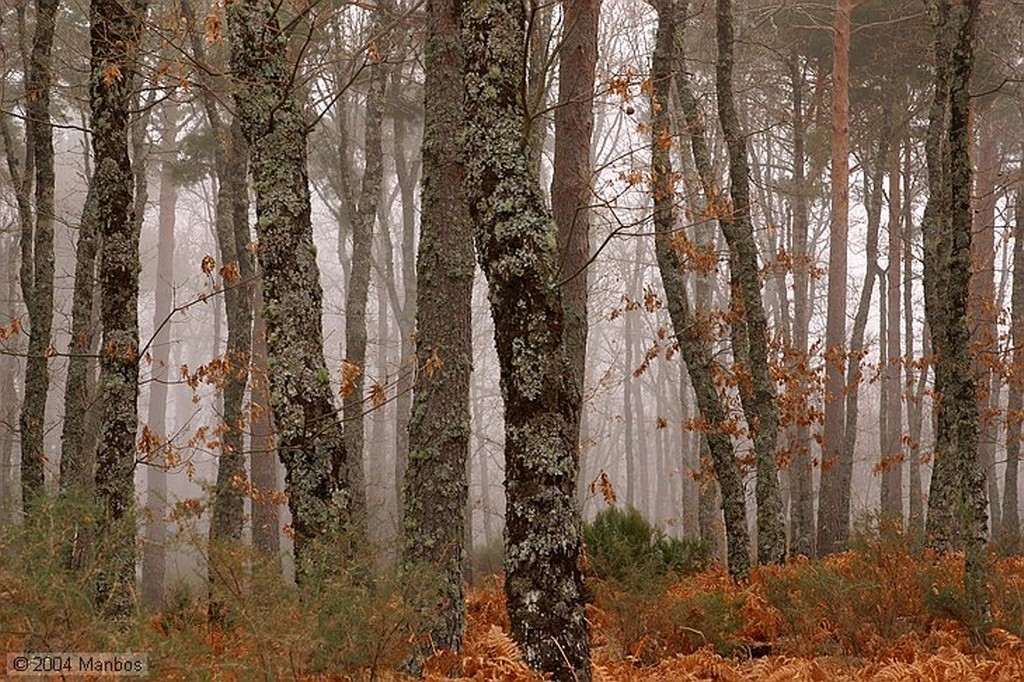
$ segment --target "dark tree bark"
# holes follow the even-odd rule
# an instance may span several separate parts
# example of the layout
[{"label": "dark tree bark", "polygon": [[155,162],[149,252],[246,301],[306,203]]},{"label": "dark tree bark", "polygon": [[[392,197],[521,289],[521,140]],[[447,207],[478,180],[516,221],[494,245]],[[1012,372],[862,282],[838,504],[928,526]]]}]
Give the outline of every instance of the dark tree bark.
[{"label": "dark tree bark", "polygon": [[93,178],[98,203],[99,229],[103,246],[100,271],[102,334],[100,387],[102,404],[101,437],[97,454],[96,492],[104,513],[100,533],[108,543],[108,572],[99,579],[97,600],[108,613],[120,618],[127,617],[133,608],[135,591],[136,530],[134,477],[136,442],[139,358],[138,319],[139,225],[134,216],[132,163],[129,158],[128,131],[136,59],[146,5],[138,0],[127,4],[113,0],[93,0],[91,7],[91,68],[90,91],[95,168]]},{"label": "dark tree bark", "polygon": [[828,286],[825,352],[826,367],[823,441],[817,543],[817,554],[824,555],[845,549],[849,536],[849,515],[842,505],[844,483],[842,478],[845,460],[853,455],[844,451],[845,410],[843,370],[846,358],[846,308],[847,244],[849,201],[849,104],[848,95],[849,49],[851,26],[851,0],[837,0],[833,34],[832,111],[832,158],[831,175],[832,209],[829,246]]},{"label": "dark tree bark", "polygon": [[980,0],[936,0],[927,4],[935,33],[935,91],[927,142],[929,188],[931,192],[922,224],[925,243],[925,304],[935,355],[935,388],[937,393],[935,463],[929,497],[929,511],[926,529],[929,544],[941,553],[962,546],[965,553],[965,592],[977,632],[984,632],[991,617],[985,588],[987,511],[984,476],[978,461],[979,419],[967,313],[971,258],[971,203],[972,173],[969,150],[971,137],[969,84],[974,62],[974,44]]},{"label": "dark tree bark", "polygon": [[753,438],[756,461],[757,539],[759,561],[763,563],[781,563],[786,557],[786,541],[775,451],[779,424],[775,383],[768,365],[768,328],[760,288],[760,272],[750,213],[749,180],[746,140],[741,131],[733,93],[734,32],[731,0],[718,0],[716,13],[718,54],[716,65],[716,87],[719,118],[728,149],[731,205],[720,212],[719,222],[729,246],[732,292],[733,326],[741,325],[733,334],[733,354],[744,378],[740,383],[740,394],[746,419]]},{"label": "dark tree bark", "polygon": [[729,574],[744,580],[750,572],[750,552],[743,484],[735,458],[732,441],[725,428],[727,416],[712,376],[713,359],[705,326],[699,323],[692,312],[679,256],[673,245],[676,229],[675,192],[670,151],[671,129],[669,104],[672,92],[672,67],[677,61],[674,56],[676,24],[681,15],[677,4],[666,0],[657,6],[659,19],[652,65],[652,166],[656,255],[677,340],[693,386],[704,429],[703,433],[721,490],[726,529]]},{"label": "dark tree bark", "polygon": [[577,443],[580,395],[569,370],[562,291],[558,287],[558,254],[557,227],[549,213],[528,156],[528,130],[518,74],[522,73],[526,36],[523,4],[517,0],[487,0],[465,4],[462,9],[466,69],[465,86],[466,185],[479,260],[488,280],[505,409],[506,513],[505,589],[512,632],[530,666],[552,674],[555,680],[589,681],[590,671],[581,561],[581,521],[575,494],[579,463]]},{"label": "dark tree bark", "polygon": [[234,96],[243,133],[250,150],[251,167],[257,206],[257,232],[260,244],[259,261],[262,276],[268,359],[270,368],[271,406],[277,434],[279,455],[286,468],[286,483],[294,533],[297,577],[301,581],[315,569],[336,570],[336,563],[321,555],[315,543],[340,530],[348,521],[349,504],[346,453],[323,353],[322,293],[312,236],[307,168],[306,126],[290,78],[294,71],[287,54],[289,19],[278,14],[278,5],[268,0],[240,0],[227,7],[232,66],[240,84]]},{"label": "dark tree bark", "polygon": [[[906,385],[908,389],[907,404],[907,415],[909,443],[907,452],[910,463],[909,470],[908,531],[915,540],[923,540],[925,520],[923,483],[921,474],[920,445],[923,423],[923,401],[927,378],[927,363],[916,361],[914,349],[913,261],[914,257],[911,240],[906,239],[903,252],[903,296]],[[903,156],[903,198],[902,211],[903,235],[911,235],[913,228],[912,202],[911,191],[911,147],[906,143]],[[930,357],[929,339],[930,335],[926,324],[922,336],[922,359]],[[912,388],[915,384],[915,367],[919,372],[916,378],[916,388]]]},{"label": "dark tree bark", "polygon": [[20,284],[28,315],[28,354],[25,373],[23,402],[19,420],[21,451],[21,478],[23,506],[26,517],[32,518],[33,507],[44,493],[45,473],[44,439],[46,402],[50,379],[48,364],[51,342],[54,288],[54,189],[55,183],[53,137],[50,109],[52,72],[51,59],[58,0],[37,0],[35,4],[35,25],[30,56],[24,66],[27,72],[25,87],[25,128],[26,156],[23,167],[19,168],[7,121],[7,114],[3,114],[4,139],[10,173],[17,197],[20,226]]}]

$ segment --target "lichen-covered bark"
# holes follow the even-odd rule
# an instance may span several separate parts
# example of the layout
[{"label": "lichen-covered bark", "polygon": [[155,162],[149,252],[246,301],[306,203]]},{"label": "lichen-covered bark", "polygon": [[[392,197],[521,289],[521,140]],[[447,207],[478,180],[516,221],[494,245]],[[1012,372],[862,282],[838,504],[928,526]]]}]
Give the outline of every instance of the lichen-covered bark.
[{"label": "lichen-covered bark", "polygon": [[936,70],[935,91],[927,146],[930,195],[922,226],[925,242],[925,283],[926,315],[931,328],[935,358],[935,386],[938,396],[935,437],[935,465],[929,497],[929,512],[926,529],[929,545],[942,552],[962,545],[965,555],[965,592],[977,632],[984,632],[991,616],[985,587],[987,506],[983,473],[978,462],[979,425],[967,311],[971,247],[971,166],[969,150],[971,136],[969,83],[974,61],[974,43],[979,0],[956,2],[937,0],[928,4],[935,35]]},{"label": "lichen-covered bark", "polygon": [[581,564],[581,518],[574,498],[579,460],[576,440],[581,396],[571,377],[566,350],[564,306],[558,283],[557,227],[546,208],[538,180],[530,166],[520,76],[526,36],[523,4],[517,0],[483,0],[462,6],[465,59],[465,140],[466,184],[479,260],[488,280],[505,409],[506,512],[505,590],[513,635],[530,666],[551,673],[555,680],[590,680],[590,671]]},{"label": "lichen-covered bark", "polygon": [[730,250],[730,274],[734,281],[733,308],[737,318],[732,324],[742,324],[743,332],[733,338],[743,337],[738,348],[734,342],[733,353],[747,378],[740,382],[740,394],[746,419],[753,436],[756,460],[757,540],[759,561],[763,563],[781,563],[786,556],[786,540],[775,454],[779,423],[775,383],[768,365],[768,328],[760,288],[760,272],[750,213],[749,176],[746,141],[740,129],[732,85],[734,34],[731,0],[718,0],[716,13],[718,53],[716,64],[716,87],[719,118],[728,149],[731,207],[718,217]]},{"label": "lichen-covered bark", "polygon": [[461,8],[460,0],[432,0],[428,5],[430,31],[425,48],[423,169],[420,236],[417,263],[416,338],[417,372],[409,434],[409,456],[404,483],[404,561],[410,565],[423,565],[436,572],[440,588],[436,612],[429,622],[429,640],[434,648],[459,651],[466,620],[463,591],[466,548],[462,522],[466,509],[470,433],[469,388],[472,366],[471,298],[474,269],[473,230],[464,189],[465,174],[458,141],[451,133],[462,125],[463,58],[460,46]]},{"label": "lichen-covered bark", "polygon": [[249,150],[257,210],[258,255],[262,278],[272,407],[278,439],[278,451],[285,468],[295,545],[297,576],[301,581],[315,569],[329,570],[335,567],[321,564],[315,543],[338,530],[347,521],[348,501],[346,476],[347,458],[323,352],[322,293],[312,236],[307,168],[307,126],[291,87],[293,68],[287,57],[288,33],[281,27],[290,23],[277,13],[279,5],[269,0],[237,0],[227,7],[232,64],[239,84],[235,94],[236,109]]},{"label": "lichen-covered bark", "polygon": [[730,574],[739,579],[747,579],[750,569],[750,551],[743,483],[735,458],[732,441],[725,428],[727,415],[714,384],[712,370],[713,358],[707,337],[692,312],[678,254],[672,246],[673,232],[676,228],[675,195],[670,148],[665,142],[671,134],[670,109],[674,47],[677,21],[681,15],[674,2],[666,1],[656,6],[659,17],[652,63],[652,179],[656,254],[670,314],[682,357],[686,364],[705,429],[703,433],[721,490],[727,540],[727,560]]},{"label": "lichen-covered bark", "polygon": [[[48,354],[52,332],[54,263],[53,239],[55,179],[52,124],[50,115],[51,57],[58,0],[36,0],[35,26],[25,85],[26,137],[27,156],[20,182],[15,167],[10,168],[19,202],[21,253],[20,273],[22,293],[27,308],[29,342],[24,385],[24,396],[19,420],[21,451],[21,476],[23,504],[26,516],[31,516],[33,505],[44,492],[44,432],[46,399],[49,386]],[[34,186],[34,211],[27,209],[29,192]],[[13,156],[12,145],[6,145],[9,161]]]},{"label": "lichen-covered bark", "polygon": [[137,401],[139,360],[138,315],[139,232],[133,205],[134,182],[128,148],[128,125],[132,99],[132,85],[145,5],[141,0],[125,4],[114,0],[93,0],[91,7],[91,65],[90,94],[95,168],[93,178],[98,203],[99,229],[103,246],[100,272],[103,333],[100,352],[101,438],[97,455],[96,492],[103,511],[101,534],[109,541],[108,570],[98,583],[98,600],[111,615],[126,617],[134,606],[135,587],[136,532],[134,474],[136,455],[135,438],[138,421]]},{"label": "lichen-covered bark", "polygon": [[843,461],[853,454],[844,452],[845,410],[843,369],[846,358],[846,326],[847,252],[849,209],[849,58],[852,0],[836,0],[833,33],[831,171],[831,195],[832,207],[830,227],[825,352],[824,417],[816,553],[824,555],[843,550],[848,542],[850,521],[848,511],[843,509],[843,491],[849,484],[843,481]]}]

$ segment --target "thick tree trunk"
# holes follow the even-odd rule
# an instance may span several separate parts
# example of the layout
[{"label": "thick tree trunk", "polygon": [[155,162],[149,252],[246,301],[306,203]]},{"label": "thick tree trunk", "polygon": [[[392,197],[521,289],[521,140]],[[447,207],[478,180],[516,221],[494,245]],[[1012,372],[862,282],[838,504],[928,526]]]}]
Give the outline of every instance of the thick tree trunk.
[{"label": "thick tree trunk", "polygon": [[741,339],[740,349],[734,346],[733,351],[744,378],[739,387],[744,413],[753,438],[756,461],[757,534],[758,558],[761,563],[781,563],[786,557],[786,541],[775,451],[779,424],[775,382],[768,366],[768,328],[761,293],[757,248],[753,237],[749,193],[749,172],[745,137],[741,131],[733,93],[734,32],[731,0],[717,0],[717,37],[716,86],[719,118],[728,149],[731,205],[720,212],[719,221],[730,250],[730,274],[735,283],[732,295],[733,325],[742,324],[743,330],[733,338]]},{"label": "thick tree trunk", "polygon": [[[22,408],[19,419],[21,451],[21,474],[23,505],[26,516],[31,518],[33,505],[44,494],[45,472],[44,436],[46,404],[49,382],[48,360],[50,355],[54,289],[54,194],[55,182],[53,136],[50,113],[51,59],[58,0],[36,0],[35,27],[26,83],[26,137],[27,157],[20,184],[12,167],[12,177],[17,191],[25,195],[18,203],[28,203],[29,189],[34,187],[34,212],[19,211],[21,219],[21,287],[28,314],[29,341]],[[11,145],[6,144],[8,156],[13,156]]]},{"label": "thick tree trunk", "polygon": [[524,6],[517,0],[488,0],[463,5],[463,40],[466,51],[466,184],[471,215],[476,227],[477,254],[488,281],[505,409],[506,507],[505,589],[512,633],[530,666],[552,674],[554,680],[589,682],[590,668],[583,593],[581,521],[575,493],[578,470],[578,428],[581,397],[571,375],[565,335],[565,314],[559,282],[557,227],[546,208],[539,183],[530,165],[524,107],[518,88],[526,40]]},{"label": "thick tree trunk", "polygon": [[979,0],[955,3],[945,0],[928,3],[935,32],[936,65],[935,94],[928,136],[928,174],[931,193],[922,226],[925,240],[925,278],[926,312],[931,329],[935,354],[935,387],[937,392],[935,464],[930,491],[927,530],[929,544],[943,553],[961,545],[965,552],[965,590],[977,632],[984,632],[991,617],[985,583],[987,573],[985,556],[987,513],[984,476],[978,461],[979,419],[967,313],[971,258],[971,187],[969,87],[974,58],[974,40]]},{"label": "thick tree trunk", "polygon": [[297,578],[301,581],[315,569],[337,570],[337,562],[321,555],[313,545],[343,528],[348,520],[349,508],[346,453],[323,352],[322,293],[312,236],[307,168],[307,126],[288,80],[294,69],[287,56],[288,33],[280,27],[291,22],[278,14],[278,5],[268,0],[240,0],[228,6],[228,24],[233,68],[240,84],[235,94],[236,106],[250,154],[258,218],[259,262],[263,278],[264,311],[271,390],[271,403],[278,439],[279,455],[286,468],[286,482],[294,534]]},{"label": "thick tree trunk", "polygon": [[126,619],[133,608],[135,591],[136,530],[134,476],[136,444],[139,357],[138,300],[139,242],[138,222],[134,219],[132,163],[128,151],[128,122],[132,99],[133,76],[146,4],[138,0],[127,5],[113,0],[93,0],[91,7],[91,70],[90,87],[95,168],[93,179],[97,195],[100,232],[103,246],[100,271],[102,335],[100,388],[102,401],[101,438],[97,455],[96,490],[103,512],[101,535],[106,541],[109,572],[99,578],[98,601],[109,614]]},{"label": "thick tree trunk", "polygon": [[[727,538],[727,558],[730,575],[744,580],[750,572],[750,552],[743,484],[735,458],[732,441],[726,430],[727,416],[712,376],[713,359],[705,325],[699,324],[691,310],[680,259],[673,245],[676,238],[675,194],[670,151],[671,130],[669,104],[671,100],[676,22],[681,15],[675,3],[666,1],[656,7],[659,17],[652,66],[652,177],[656,254],[670,314],[682,357],[686,364],[694,390],[703,428],[702,438],[706,441],[721,491]],[[702,529],[711,530],[711,522],[705,522]]]},{"label": "thick tree trunk", "polygon": [[156,611],[162,608],[166,566],[165,555],[167,487],[166,461],[168,381],[174,374],[170,371],[171,313],[174,284],[175,225],[178,196],[174,167],[177,150],[178,115],[177,106],[173,101],[168,101],[163,109],[162,154],[159,194],[157,269],[150,380],[148,427],[152,434],[153,449],[147,453],[146,538],[143,551],[142,580],[142,604],[149,611]]},{"label": "thick tree trunk", "polygon": [[473,229],[465,193],[465,173],[458,139],[451,133],[463,125],[463,52],[461,48],[462,6],[460,0],[429,0],[430,29],[425,48],[425,106],[420,234],[416,278],[416,355],[417,373],[409,431],[409,457],[404,479],[404,562],[428,566],[439,574],[442,602],[429,622],[429,642],[438,649],[459,651],[465,626],[464,571],[466,552],[463,524],[468,489],[466,469],[470,451],[470,379],[473,365],[471,301],[474,272]]}]

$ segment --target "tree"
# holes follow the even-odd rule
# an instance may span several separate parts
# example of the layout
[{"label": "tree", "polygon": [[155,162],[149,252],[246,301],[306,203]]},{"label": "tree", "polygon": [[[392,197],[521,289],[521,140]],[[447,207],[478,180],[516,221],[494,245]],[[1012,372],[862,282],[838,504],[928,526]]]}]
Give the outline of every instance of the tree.
[{"label": "tree", "polygon": [[528,156],[528,130],[519,79],[526,42],[524,8],[519,0],[489,0],[464,4],[462,10],[465,57],[465,133],[466,187],[479,261],[488,280],[505,413],[506,505],[505,588],[513,638],[521,645],[527,663],[559,680],[590,680],[590,671],[581,564],[581,520],[574,493],[579,466],[577,441],[580,395],[569,368],[565,334],[565,310],[559,282],[557,227],[548,210]]},{"label": "tree", "polygon": [[929,544],[942,553],[961,545],[965,553],[965,593],[974,617],[973,625],[983,632],[990,617],[985,582],[987,507],[984,478],[978,459],[979,420],[967,308],[971,263],[971,202],[972,172],[969,149],[971,136],[969,84],[973,67],[975,34],[980,0],[934,0],[927,4],[935,35],[935,81],[926,148],[930,195],[923,215],[925,305],[935,356],[935,389],[939,397],[935,418],[935,463],[930,490],[926,531]]},{"label": "tree", "polygon": [[461,0],[432,0],[427,7],[430,29],[425,47],[424,132],[420,239],[417,258],[416,337],[417,372],[409,431],[409,456],[404,483],[404,560],[411,565],[422,564],[438,572],[441,600],[429,625],[429,641],[434,648],[459,651],[465,624],[463,571],[466,551],[462,520],[465,513],[470,436],[469,390],[472,367],[471,297],[474,272],[473,230],[464,188],[465,175],[460,146],[451,131],[461,126],[463,106],[463,54],[460,46]]},{"label": "tree", "polygon": [[346,453],[323,353],[322,292],[313,242],[307,169],[307,126],[293,90],[294,69],[287,56],[290,21],[279,14],[279,5],[268,0],[240,0],[228,6],[228,24],[232,66],[238,81],[235,100],[242,131],[249,148],[257,215],[257,228],[271,390],[271,407],[275,422],[279,456],[286,467],[286,484],[294,534],[297,577],[302,581],[315,569],[329,569],[317,551],[316,543],[344,529],[349,509]]},{"label": "tree", "polygon": [[54,189],[55,183],[53,133],[50,113],[52,72],[51,63],[58,0],[38,0],[35,4],[35,24],[31,52],[24,66],[27,76],[25,83],[25,159],[19,163],[7,112],[0,114],[0,128],[7,157],[8,168],[15,191],[20,227],[20,284],[28,315],[29,346],[25,373],[24,396],[19,421],[21,440],[21,473],[23,506],[26,516],[31,517],[34,505],[43,494],[45,479],[44,428],[48,387],[54,288]]},{"label": "tree", "polygon": [[1024,273],[1024,191],[1018,190],[1015,200],[1013,229],[1014,233],[1012,286],[1011,293],[1011,321],[1010,328],[1012,352],[1006,427],[1006,463],[1003,505],[1003,534],[1016,550],[1020,551],[1020,527],[1018,485],[1022,425],[1021,412],[1024,407],[1024,371]]},{"label": "tree", "polygon": [[174,165],[177,153],[178,104],[169,99],[163,110],[161,150],[164,156],[161,162],[159,191],[157,277],[149,405],[148,428],[153,436],[147,464],[146,537],[143,554],[142,599],[145,608],[154,612],[163,607],[163,593],[166,570],[166,525],[164,519],[166,513],[167,482],[166,461],[168,382],[170,371],[171,312],[174,282],[174,260],[176,213],[178,197],[177,180],[174,175]]},{"label": "tree", "polygon": [[833,31],[832,113],[832,142],[831,175],[832,208],[829,247],[827,314],[825,348],[826,370],[821,482],[820,486],[817,549],[818,555],[826,555],[844,549],[849,537],[848,479],[844,480],[845,462],[853,453],[844,451],[845,410],[843,370],[846,353],[846,308],[847,242],[849,211],[849,55],[851,24],[851,0],[837,0]]},{"label": "tree", "polygon": [[[680,352],[688,371],[704,427],[703,433],[721,490],[727,538],[727,559],[730,574],[739,579],[747,579],[750,569],[750,554],[743,483],[735,457],[732,441],[726,429],[727,415],[712,376],[713,358],[705,325],[692,312],[676,244],[685,245],[684,234],[676,232],[675,193],[670,152],[671,145],[670,108],[673,64],[683,63],[674,53],[682,41],[676,40],[678,20],[685,15],[685,7],[667,0],[656,5],[659,19],[652,65],[652,190],[654,201],[655,248],[668,306]],[[690,127],[695,159],[708,148],[701,130]],[[687,83],[682,86],[684,112],[690,112],[686,104],[689,87]],[[684,69],[676,79],[686,79]]]},{"label": "tree", "polygon": [[96,491],[104,515],[100,533],[110,541],[110,570],[98,583],[98,600],[114,617],[127,617],[134,604],[136,530],[134,476],[138,414],[139,331],[138,322],[139,223],[134,217],[132,163],[129,157],[128,124],[145,4],[142,0],[125,3],[114,0],[93,0],[91,4],[91,32],[90,95],[95,168],[92,180],[97,194],[99,230],[103,246],[100,270],[102,334],[100,368],[100,388],[102,404],[101,437],[97,454]]},{"label": "tree", "polygon": [[768,329],[760,288],[760,270],[756,245],[753,235],[746,140],[741,131],[733,94],[734,32],[731,0],[718,0],[716,16],[718,54],[716,64],[716,87],[719,118],[728,150],[731,205],[719,211],[719,222],[729,247],[732,318],[731,322],[733,355],[741,376],[739,390],[744,412],[754,442],[757,476],[756,483],[758,560],[763,563],[781,563],[786,557],[786,541],[776,459],[776,447],[779,423],[775,383],[768,364]]},{"label": "tree", "polygon": [[582,393],[584,384],[588,327],[587,317],[588,277],[586,267],[590,256],[591,194],[591,141],[594,124],[593,94],[598,46],[598,22],[602,0],[562,0],[563,33],[559,49],[558,105],[554,116],[555,134],[551,200],[553,216],[558,226],[560,259],[566,315],[566,333],[573,377]]}]

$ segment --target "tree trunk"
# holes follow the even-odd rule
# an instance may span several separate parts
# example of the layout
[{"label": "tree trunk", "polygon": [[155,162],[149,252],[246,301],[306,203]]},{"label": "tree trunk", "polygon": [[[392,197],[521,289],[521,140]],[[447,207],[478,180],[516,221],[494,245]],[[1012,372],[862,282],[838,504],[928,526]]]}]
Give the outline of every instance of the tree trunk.
[{"label": "tree trunk", "polygon": [[[21,440],[21,474],[23,505],[26,516],[31,518],[34,505],[44,493],[46,459],[44,445],[46,401],[49,384],[48,360],[50,355],[54,290],[54,194],[55,182],[53,136],[50,112],[51,78],[51,57],[59,0],[36,0],[35,27],[29,63],[24,65],[27,71],[26,89],[26,160],[23,177],[19,178],[12,164],[10,171],[19,199],[21,226],[21,287],[28,314],[29,347],[25,373],[24,396],[19,421]],[[29,203],[28,194],[34,186],[34,212],[21,207]],[[14,151],[9,142],[6,146],[9,159],[13,158]]]},{"label": "tree trunk", "polygon": [[903,523],[903,470],[905,458],[903,452],[902,402],[900,321],[901,253],[903,238],[900,187],[900,147],[897,143],[891,152],[889,162],[888,206],[887,311],[887,339],[879,341],[886,343],[888,361],[883,367],[883,384],[886,389],[886,402],[881,406],[886,412],[887,431],[884,435],[881,452],[882,462],[881,512],[901,528]]},{"label": "tree trunk", "polygon": [[94,390],[89,390],[89,375],[95,371],[95,360],[90,357],[99,331],[94,319],[96,315],[93,303],[98,279],[97,267],[100,242],[98,219],[98,193],[91,177],[79,225],[72,303],[72,321],[67,382],[65,388],[59,483],[62,494],[88,499],[92,487],[96,454],[85,447],[87,410],[97,399]]},{"label": "tree trunk", "polygon": [[[977,171],[975,178],[971,248],[971,273],[968,297],[969,324],[971,331],[970,346],[974,354],[973,367],[976,379],[979,416],[979,452],[980,464],[986,478],[992,532],[999,531],[1001,510],[995,471],[995,454],[997,436],[998,386],[992,372],[998,351],[997,309],[995,297],[995,216],[1000,166],[997,132],[988,115],[980,112],[974,118],[978,123]],[[994,401],[996,409],[989,408]]]},{"label": "tree trunk", "polygon": [[358,536],[366,533],[367,504],[364,465],[364,413],[368,408],[364,394],[367,335],[366,311],[368,299],[374,228],[377,217],[383,174],[383,134],[384,100],[388,74],[385,61],[390,50],[390,39],[387,34],[391,3],[382,3],[377,9],[374,24],[374,33],[383,37],[376,43],[380,57],[370,67],[370,82],[366,100],[364,140],[365,160],[360,193],[355,213],[353,229],[352,265],[346,291],[344,361],[354,369],[343,390],[343,403],[345,426],[345,445],[348,456],[348,475],[351,486],[352,508]]},{"label": "tree trunk", "polygon": [[288,33],[280,27],[291,22],[277,13],[278,5],[268,0],[240,0],[227,7],[232,66],[239,81],[234,100],[249,149],[258,216],[259,262],[263,278],[264,311],[271,390],[271,406],[278,438],[279,456],[284,464],[295,545],[297,579],[301,581],[314,569],[335,570],[337,562],[321,555],[312,544],[341,529],[348,522],[348,463],[323,352],[322,293],[312,236],[307,168],[307,126],[288,80],[294,69],[287,56]]},{"label": "tree trunk", "polygon": [[832,206],[829,247],[827,310],[825,349],[826,366],[821,481],[820,485],[817,548],[818,555],[825,555],[845,549],[849,535],[849,510],[843,508],[844,488],[843,473],[845,460],[853,455],[844,451],[845,410],[843,370],[846,358],[846,306],[849,193],[849,108],[848,91],[851,0],[836,0],[833,36],[831,193]]},{"label": "tree trunk", "polygon": [[589,682],[590,670],[582,574],[581,520],[575,494],[579,463],[577,442],[581,395],[571,376],[565,329],[565,313],[559,281],[557,226],[545,206],[542,191],[530,166],[524,106],[518,90],[526,39],[524,8],[519,0],[488,0],[463,6],[463,38],[466,51],[465,149],[468,201],[476,232],[477,253],[488,282],[505,409],[506,507],[505,589],[512,632],[530,666],[552,674],[554,680]]},{"label": "tree trunk", "polygon": [[1009,393],[1006,422],[1006,464],[1003,503],[1003,537],[1015,553],[1021,550],[1021,536],[1018,489],[1019,466],[1021,447],[1022,417],[1024,389],[1024,191],[1018,190],[1015,202],[1013,262],[1013,274],[1011,294],[1011,321],[1010,330],[1012,353],[1008,384]]},{"label": "tree trunk", "polygon": [[133,609],[135,590],[136,529],[134,476],[136,443],[139,354],[138,308],[139,234],[133,206],[133,178],[128,146],[128,125],[137,52],[146,5],[138,0],[127,5],[113,0],[93,0],[91,6],[91,72],[90,87],[95,168],[93,179],[97,195],[100,233],[103,245],[100,271],[102,333],[100,390],[102,403],[101,438],[97,455],[96,490],[104,514],[99,536],[106,538],[109,572],[99,578],[97,600],[110,615],[126,619]]},{"label": "tree trunk", "polygon": [[[466,552],[463,516],[468,492],[467,467],[470,450],[470,381],[473,357],[471,303],[474,268],[473,231],[465,190],[466,176],[459,142],[451,132],[463,126],[463,52],[460,46],[462,19],[461,0],[429,0],[429,29],[425,50],[424,128],[420,234],[416,279],[416,380],[409,431],[409,457],[404,479],[404,562],[425,565],[438,573],[442,601],[428,625],[430,646],[445,650],[460,651],[465,624],[464,574]],[[432,653],[424,648],[420,657]]]},{"label": "tree trunk", "polygon": [[734,345],[733,351],[744,378],[740,383],[739,390],[748,426],[752,434],[756,459],[757,538],[758,558],[761,563],[781,563],[786,557],[786,541],[775,451],[779,425],[775,383],[768,365],[768,337],[767,322],[760,290],[760,272],[750,213],[749,172],[745,137],[741,132],[733,94],[734,33],[731,0],[717,0],[717,37],[716,86],[719,118],[728,149],[731,205],[719,213],[719,221],[730,250],[730,274],[736,283],[732,293],[732,308],[737,317],[731,324],[741,324],[743,329],[733,339],[741,339],[740,349]]},{"label": "tree trunk", "polygon": [[154,612],[162,608],[166,566],[165,558],[167,485],[166,463],[168,382],[173,375],[170,371],[171,313],[174,284],[175,223],[178,195],[174,169],[177,152],[178,112],[176,103],[169,99],[163,108],[162,155],[159,195],[157,269],[151,362],[148,428],[152,434],[152,449],[147,453],[146,539],[143,552],[142,579],[142,604],[148,611]]},{"label": "tree trunk", "polygon": [[587,262],[590,256],[591,194],[592,159],[591,145],[594,122],[594,103],[593,98],[597,57],[598,28],[601,0],[562,0],[562,37],[559,49],[559,83],[558,104],[554,116],[555,137],[551,200],[553,215],[559,230],[560,269],[566,316],[566,335],[573,378],[582,394],[584,385],[588,324],[587,316],[588,282]]},{"label": "tree trunk", "polygon": [[727,416],[712,376],[713,359],[705,325],[699,324],[691,310],[680,259],[673,242],[681,233],[676,233],[675,194],[670,151],[671,134],[669,105],[671,93],[676,23],[681,14],[675,3],[666,1],[656,6],[659,18],[652,64],[652,186],[653,192],[656,254],[676,337],[692,383],[701,417],[702,436],[706,441],[721,491],[727,538],[727,558],[730,575],[744,580],[750,572],[750,553],[743,483],[735,458],[732,441],[726,430]]},{"label": "tree trunk", "polygon": [[[811,190],[806,178],[806,122],[803,103],[804,75],[797,56],[790,59],[790,77],[793,95],[793,221],[792,225],[793,299],[793,349],[795,362],[791,368],[797,377],[797,391],[801,401],[806,404],[810,388],[808,382],[808,343],[811,308],[809,285],[812,257],[808,252],[808,196]],[[814,497],[809,420],[800,420],[792,429],[789,444],[791,455],[790,471],[792,488],[791,551],[793,555],[814,556]]]},{"label": "tree trunk", "polygon": [[971,259],[971,186],[969,92],[979,0],[954,5],[948,0],[937,0],[928,4],[935,32],[936,69],[935,94],[928,134],[928,176],[931,193],[922,225],[925,241],[925,278],[926,314],[931,328],[935,355],[935,388],[937,393],[935,463],[930,491],[927,530],[929,544],[942,553],[961,545],[965,552],[965,593],[976,632],[985,632],[991,617],[985,583],[987,572],[985,556],[987,513],[984,477],[978,462],[979,420],[967,312]]},{"label": "tree trunk", "polygon": [[253,543],[258,552],[266,557],[275,557],[280,551],[280,521],[278,507],[274,500],[280,486],[276,454],[276,449],[270,393],[270,380],[267,347],[266,326],[263,317],[262,274],[257,276],[255,291],[251,373],[250,378],[250,399],[252,406],[251,458],[250,463],[252,485],[257,492],[252,503],[252,523]]}]

